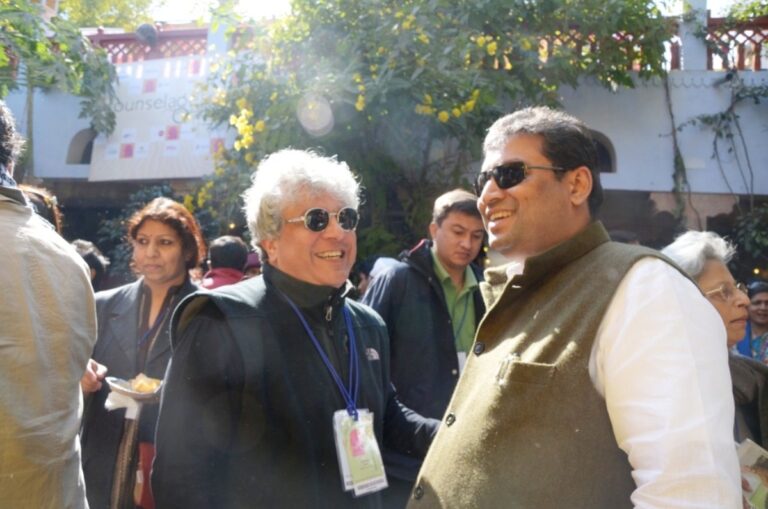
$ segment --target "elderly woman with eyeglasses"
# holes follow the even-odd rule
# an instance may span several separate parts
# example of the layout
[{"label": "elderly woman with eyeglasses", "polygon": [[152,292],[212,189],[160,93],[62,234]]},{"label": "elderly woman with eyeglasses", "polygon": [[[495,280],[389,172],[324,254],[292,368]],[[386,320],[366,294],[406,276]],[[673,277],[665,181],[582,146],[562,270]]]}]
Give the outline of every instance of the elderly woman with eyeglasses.
[{"label": "elderly woman with eyeglasses", "polygon": [[747,322],[747,307],[750,302],[743,286],[735,281],[727,265],[736,251],[733,246],[713,232],[688,231],[680,236],[661,252],[673,260],[696,281],[699,287],[721,316],[727,333],[727,346],[729,350],[729,362],[736,408],[735,439],[740,442],[748,438],[763,446],[768,445],[768,367],[759,362],[736,353],[733,347],[743,338]]}]

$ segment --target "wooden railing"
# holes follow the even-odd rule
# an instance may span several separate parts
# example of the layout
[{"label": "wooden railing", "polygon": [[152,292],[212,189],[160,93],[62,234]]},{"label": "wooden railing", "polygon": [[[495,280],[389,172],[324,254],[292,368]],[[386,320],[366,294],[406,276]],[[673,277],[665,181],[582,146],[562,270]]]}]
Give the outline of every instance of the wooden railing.
[{"label": "wooden railing", "polygon": [[[718,46],[721,53],[727,55],[727,62],[723,61],[712,48],[708,48],[707,65],[708,70],[722,70],[735,67],[740,70],[760,70],[768,68],[768,52],[766,48],[768,36],[768,16],[764,16],[739,25],[727,24],[725,18],[708,18],[707,29],[707,39]],[[207,47],[207,27],[177,30],[158,30],[153,45],[133,33],[106,34],[101,31],[89,37],[93,43],[105,49],[114,64],[179,56],[205,54]],[[562,34],[556,40],[542,40],[541,48],[544,59],[559,44],[574,44],[574,39],[583,39],[575,34]],[[681,67],[681,47],[679,37],[672,36],[669,45],[669,68],[677,70]],[[585,51],[599,52],[595,42],[588,37],[576,43]],[[617,41],[627,36],[617,35]]]},{"label": "wooden railing", "polygon": [[[709,70],[722,70],[732,68],[740,70],[752,70],[756,71],[768,68],[768,53],[766,49],[768,37],[768,16],[763,16],[744,23],[734,24],[729,24],[725,18],[708,18],[707,29],[707,39],[720,49],[715,52],[711,47],[708,51],[707,64]],[[726,55],[725,63],[719,54]]]},{"label": "wooden railing", "polygon": [[105,49],[112,63],[116,64],[189,55],[205,55],[207,48],[208,28],[195,28],[193,29],[171,30],[156,30],[156,37],[151,34],[143,39],[134,33],[107,34],[100,30],[97,34],[90,36],[92,43]]}]

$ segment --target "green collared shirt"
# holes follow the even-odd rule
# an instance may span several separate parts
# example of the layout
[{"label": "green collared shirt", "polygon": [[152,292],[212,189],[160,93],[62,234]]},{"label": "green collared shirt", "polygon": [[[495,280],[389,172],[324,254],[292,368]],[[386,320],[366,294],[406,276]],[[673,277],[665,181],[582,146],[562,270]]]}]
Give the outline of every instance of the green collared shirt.
[{"label": "green collared shirt", "polygon": [[469,265],[465,269],[463,287],[459,293],[450,276],[439,260],[433,246],[431,253],[436,274],[439,279],[445,297],[446,303],[452,322],[457,351],[466,353],[470,348],[474,339],[476,322],[473,295],[478,286],[477,280]]}]

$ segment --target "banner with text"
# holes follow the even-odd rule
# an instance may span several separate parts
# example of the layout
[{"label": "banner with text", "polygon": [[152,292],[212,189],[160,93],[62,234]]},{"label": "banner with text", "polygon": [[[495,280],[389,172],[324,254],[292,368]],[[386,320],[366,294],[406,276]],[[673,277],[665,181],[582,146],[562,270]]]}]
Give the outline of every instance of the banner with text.
[{"label": "banner with text", "polygon": [[213,172],[213,155],[224,142],[225,132],[212,132],[204,123],[187,119],[190,109],[190,96],[194,93],[195,85],[204,79],[208,63],[206,57],[197,55],[116,65],[119,81],[117,92],[120,103],[116,108],[116,130],[108,137],[100,135],[94,140],[89,181],[177,179],[200,177]]}]

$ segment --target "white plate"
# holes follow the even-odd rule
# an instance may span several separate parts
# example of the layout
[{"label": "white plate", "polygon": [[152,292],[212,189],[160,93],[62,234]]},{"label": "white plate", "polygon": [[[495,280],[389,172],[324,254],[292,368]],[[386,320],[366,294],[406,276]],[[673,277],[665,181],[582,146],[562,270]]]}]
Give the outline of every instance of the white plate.
[{"label": "white plate", "polygon": [[162,381],[156,390],[148,393],[135,391],[131,389],[130,382],[116,377],[106,377],[105,381],[109,384],[110,389],[120,394],[130,397],[135,400],[144,402],[151,401],[159,401],[160,393],[162,386]]}]

